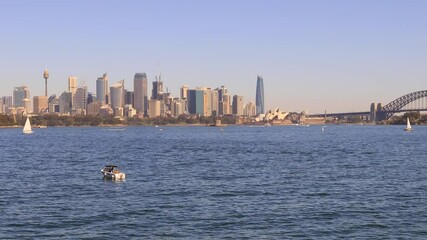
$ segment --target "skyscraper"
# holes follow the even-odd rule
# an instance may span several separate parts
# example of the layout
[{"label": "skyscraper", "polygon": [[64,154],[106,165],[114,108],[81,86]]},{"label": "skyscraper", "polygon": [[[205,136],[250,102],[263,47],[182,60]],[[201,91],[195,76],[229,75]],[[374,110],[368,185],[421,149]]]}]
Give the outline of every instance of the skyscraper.
[{"label": "skyscraper", "polygon": [[254,103],[250,102],[247,104],[246,105],[244,109],[244,115],[249,117],[257,115],[256,114],[256,107]]},{"label": "skyscraper", "polygon": [[8,113],[10,108],[14,107],[13,106],[12,96],[4,96],[1,98],[2,104],[2,112],[4,113]]},{"label": "skyscraper", "polygon": [[265,113],[264,106],[264,89],[263,80],[262,76],[258,75],[257,78],[256,97],[256,113],[257,115]]},{"label": "skyscraper", "polygon": [[47,112],[48,104],[48,98],[45,96],[34,96],[33,99],[33,113],[38,114],[45,112]]},{"label": "skyscraper", "polygon": [[227,115],[232,113],[231,108],[231,96],[227,94],[226,94],[224,95],[223,95],[222,99],[219,104],[219,115],[222,116]]},{"label": "skyscraper", "polygon": [[191,89],[189,90],[188,91],[188,110],[190,114],[198,114],[203,115],[204,113],[204,91],[199,89]]},{"label": "skyscraper", "polygon": [[183,85],[180,89],[180,98],[184,100],[188,99],[187,98],[188,91],[189,87],[187,85]]},{"label": "skyscraper", "polygon": [[126,105],[131,105],[134,110],[136,111],[136,109],[134,109],[135,104],[134,103],[134,93],[133,91],[125,90],[124,91],[124,100],[125,98],[124,103]]},{"label": "skyscraper", "polygon": [[226,115],[231,113],[230,109],[230,105],[231,101],[230,100],[230,96],[228,95],[228,91],[226,87],[225,86],[221,86],[220,88],[215,89],[218,93],[218,110],[217,115],[221,116]]},{"label": "skyscraper", "polygon": [[218,90],[216,89],[212,91],[211,100],[212,110],[212,114],[213,116],[217,116],[218,114],[219,107]]},{"label": "skyscraper", "polygon": [[111,101],[109,100],[108,85],[108,77],[106,72],[103,76],[98,78],[96,82],[96,95],[99,102],[101,102],[102,105],[107,104]]},{"label": "skyscraper", "polygon": [[124,106],[124,81],[122,80],[114,84],[110,87],[111,99],[111,107],[114,109],[119,108],[123,108]]},{"label": "skyscraper", "polygon": [[83,86],[76,88],[75,93],[73,99],[73,105],[72,107],[74,111],[78,114],[84,113],[86,112],[87,104],[87,86]]},{"label": "skyscraper", "polygon": [[159,96],[163,94],[163,82],[161,80],[161,75],[158,76],[156,76],[156,81],[153,81],[153,83],[152,94],[151,99],[162,99],[163,96]]},{"label": "skyscraper", "polygon": [[148,115],[147,111],[148,103],[148,99],[147,94],[148,96],[147,87],[147,78],[146,73],[136,73],[134,77],[134,100],[135,108],[138,113],[143,113],[145,117],[146,116]]},{"label": "skyscraper", "polygon": [[73,93],[71,94],[76,94],[77,86],[77,77],[70,76],[68,79],[68,91],[71,92]]},{"label": "skyscraper", "polygon": [[[72,109],[73,98],[73,94],[70,92],[66,92],[64,91],[61,95],[59,99],[59,112],[62,114],[70,114]],[[55,112],[53,111],[48,111],[51,112]]]},{"label": "skyscraper", "polygon": [[28,98],[26,98],[22,100],[23,104],[23,108],[25,109],[26,113],[31,113],[32,111],[31,100]]},{"label": "skyscraper", "polygon": [[235,95],[233,96],[232,109],[232,113],[238,116],[242,116],[243,114],[243,108],[244,110],[243,103],[243,96],[239,96]]},{"label": "skyscraper", "polygon": [[25,99],[30,98],[30,94],[29,90],[27,86],[24,85],[20,87],[15,87],[13,91],[13,105],[15,108],[20,107],[24,107],[23,99]]},{"label": "skyscraper", "polygon": [[161,100],[151,99],[147,102],[149,102],[149,111],[148,115],[151,119],[152,118],[160,116],[161,112]]},{"label": "skyscraper", "polygon": [[202,116],[212,116],[212,92],[213,92],[211,88],[200,88],[200,90],[203,90],[203,112]]}]

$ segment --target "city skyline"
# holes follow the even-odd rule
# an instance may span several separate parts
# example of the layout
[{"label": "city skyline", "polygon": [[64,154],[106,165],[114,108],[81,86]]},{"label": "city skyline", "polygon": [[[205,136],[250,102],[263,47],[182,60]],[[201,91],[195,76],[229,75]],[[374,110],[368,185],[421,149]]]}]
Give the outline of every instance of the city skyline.
[{"label": "city skyline", "polygon": [[11,96],[14,87],[25,85],[30,89],[31,96],[44,96],[44,80],[42,73],[45,68],[49,69],[48,94],[59,94],[67,88],[67,78],[73,75],[86,82],[89,91],[95,92],[96,79],[106,71],[112,83],[125,79],[127,89],[132,89],[131,83],[135,73],[146,72],[148,82],[152,82],[160,67],[165,85],[173,95],[178,97],[181,85],[215,87],[224,85],[235,94],[242,95],[246,102],[255,102],[255,76],[259,74],[264,77],[265,105],[266,111],[278,107],[283,110],[300,112],[306,110],[311,113],[367,110],[371,102],[388,102],[399,96],[425,88],[427,44],[427,38],[424,28],[427,24],[427,18],[422,10],[427,8],[427,2],[419,1],[230,1],[197,2],[193,1],[142,1],[138,2],[86,1],[61,2],[51,1],[11,1],[2,3],[0,27],[4,34],[0,42],[2,52],[0,78],[0,96]]}]

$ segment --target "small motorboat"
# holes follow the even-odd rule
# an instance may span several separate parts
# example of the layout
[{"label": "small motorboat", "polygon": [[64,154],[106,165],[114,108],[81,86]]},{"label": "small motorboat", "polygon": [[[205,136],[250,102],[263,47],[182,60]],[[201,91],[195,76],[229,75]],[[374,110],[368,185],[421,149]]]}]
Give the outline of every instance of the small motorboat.
[{"label": "small motorboat", "polygon": [[118,169],[116,165],[106,165],[102,170],[101,168],[102,175],[103,173],[104,178],[115,180],[124,180],[125,178],[125,173],[123,173]]}]

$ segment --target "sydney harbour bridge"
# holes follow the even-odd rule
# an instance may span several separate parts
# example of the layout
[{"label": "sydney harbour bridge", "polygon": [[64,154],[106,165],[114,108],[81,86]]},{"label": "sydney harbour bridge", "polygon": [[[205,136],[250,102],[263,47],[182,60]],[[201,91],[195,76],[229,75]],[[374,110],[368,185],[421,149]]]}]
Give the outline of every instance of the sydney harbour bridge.
[{"label": "sydney harbour bridge", "polygon": [[353,116],[364,116],[368,117],[372,121],[380,121],[387,120],[395,114],[402,112],[416,112],[427,111],[427,90],[423,90],[421,91],[413,92],[400,97],[385,105],[383,107],[381,103],[376,104],[374,103],[371,104],[370,111],[362,112],[331,113],[317,114],[310,115],[309,117],[334,117],[339,118]]}]

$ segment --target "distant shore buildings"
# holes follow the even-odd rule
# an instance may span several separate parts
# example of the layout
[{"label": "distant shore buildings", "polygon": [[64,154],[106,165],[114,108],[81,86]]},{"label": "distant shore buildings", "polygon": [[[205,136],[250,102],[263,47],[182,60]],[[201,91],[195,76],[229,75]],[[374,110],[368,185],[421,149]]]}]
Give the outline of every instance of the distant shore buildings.
[{"label": "distant shore buildings", "polygon": [[184,84],[180,89],[180,97],[174,97],[164,86],[161,74],[157,75],[152,83],[151,96],[148,96],[148,78],[146,73],[140,72],[135,73],[133,81],[133,92],[125,88],[124,79],[110,85],[107,73],[96,79],[96,93],[89,92],[84,81],[79,82],[77,77],[71,75],[67,80],[67,89],[59,95],[53,94],[48,98],[47,93],[47,80],[50,74],[46,68],[42,75],[45,80],[45,96],[35,96],[30,99],[30,92],[27,86],[14,87],[13,97],[4,96],[0,102],[0,113],[10,113],[12,109],[21,108],[24,113],[36,115],[48,114],[69,115],[106,115],[111,114],[117,117],[143,117],[154,118],[163,116],[168,117],[177,117],[181,115],[193,115],[203,117],[220,117],[224,116],[243,117],[254,117],[264,112],[264,93],[263,80],[261,76],[257,76],[256,97],[256,104],[249,102],[245,104],[243,96],[237,94],[231,95],[224,85],[216,88],[206,87],[200,87],[192,88]]}]

